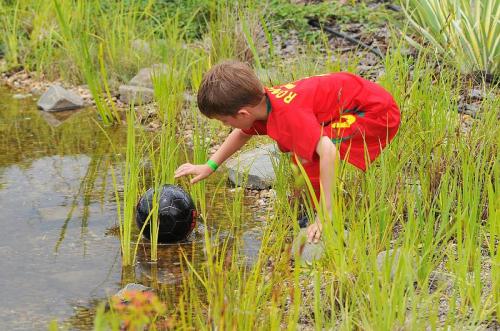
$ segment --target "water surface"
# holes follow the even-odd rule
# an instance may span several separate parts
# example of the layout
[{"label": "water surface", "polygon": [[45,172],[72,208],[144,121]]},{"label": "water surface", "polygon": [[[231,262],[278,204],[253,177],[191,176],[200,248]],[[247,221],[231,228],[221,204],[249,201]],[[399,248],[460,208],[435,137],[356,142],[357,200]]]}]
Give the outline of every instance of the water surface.
[{"label": "water surface", "polygon": [[[97,125],[95,111],[91,109],[54,114],[37,111],[34,99],[14,100],[10,91],[0,87],[0,223],[0,290],[3,298],[0,307],[0,330],[45,330],[51,318],[69,324],[71,329],[84,330],[91,329],[94,310],[97,304],[119,290],[126,283],[132,281],[151,286],[162,284],[171,290],[173,298],[178,291],[180,276],[179,250],[183,250],[193,260],[203,260],[202,236],[193,236],[191,244],[165,246],[160,249],[160,261],[156,264],[149,263],[147,247],[141,250],[133,270],[125,272],[121,265],[120,247],[116,229],[116,206],[110,169],[120,169],[120,156],[116,155],[108,139]],[[259,247],[259,222],[249,221],[244,228],[242,253],[251,258],[257,254]],[[126,138],[123,127],[105,128],[118,153],[122,153]],[[224,226],[224,204],[215,204],[210,211],[220,222],[209,226],[211,231]],[[204,231],[201,223],[196,232]]]}]

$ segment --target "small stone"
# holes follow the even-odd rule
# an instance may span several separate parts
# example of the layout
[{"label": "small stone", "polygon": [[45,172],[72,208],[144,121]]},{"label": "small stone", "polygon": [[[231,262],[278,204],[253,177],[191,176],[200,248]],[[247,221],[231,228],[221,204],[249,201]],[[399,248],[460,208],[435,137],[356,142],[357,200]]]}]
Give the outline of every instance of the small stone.
[{"label": "small stone", "polygon": [[118,299],[123,299],[125,293],[129,291],[148,292],[153,292],[153,289],[149,287],[147,287],[141,284],[133,283],[129,283],[122,289],[113,296],[120,298]]},{"label": "small stone", "polygon": [[135,105],[151,103],[154,97],[154,90],[150,88],[138,86],[126,85],[122,85],[119,87],[120,101],[126,104],[131,104]]},{"label": "small stone", "polygon": [[84,103],[83,99],[78,95],[73,92],[69,91],[65,89],[59,85],[52,85],[41,97],[38,102],[37,106],[45,111],[59,111],[64,110],[77,109],[83,107]]},{"label": "small stone", "polygon": [[478,113],[480,110],[480,106],[477,104],[466,104],[465,106],[464,113],[467,114],[471,115],[472,117],[476,117]]},{"label": "small stone", "polygon": [[41,95],[43,93],[43,89],[40,87],[33,87],[32,89],[31,87],[30,93],[33,95]]},{"label": "small stone", "polygon": [[292,256],[298,257],[299,261],[303,262],[307,264],[311,264],[316,261],[322,258],[324,254],[324,243],[321,239],[318,243],[308,243],[307,238],[307,234],[306,229],[301,229],[297,236],[295,238],[292,244]]},{"label": "small stone", "polygon": [[128,84],[128,85],[144,87],[151,89],[153,88],[153,79],[155,75],[161,74],[166,72],[168,68],[165,64],[156,64],[149,68],[144,68],[139,71],[136,76],[133,77]]},{"label": "small stone", "polygon": [[187,92],[186,91],[183,95],[184,100],[187,102],[196,102],[196,96],[195,96],[191,93]]},{"label": "small stone", "polygon": [[22,99],[28,98],[32,96],[32,94],[15,94],[11,97],[13,97],[13,99],[21,100]]},{"label": "small stone", "polygon": [[485,95],[484,94],[482,90],[478,89],[473,89],[468,92],[469,97],[480,100],[484,98]]},{"label": "small stone", "polygon": [[391,279],[393,279],[397,270],[398,265],[400,260],[401,253],[401,249],[397,248],[399,249],[388,249],[390,250],[380,252],[377,256],[377,267],[379,271],[383,271],[385,263],[390,263],[391,267],[390,274]]},{"label": "small stone", "polygon": [[150,44],[146,41],[141,39],[134,39],[131,44],[131,48],[135,51],[143,53],[151,53],[151,48]]}]

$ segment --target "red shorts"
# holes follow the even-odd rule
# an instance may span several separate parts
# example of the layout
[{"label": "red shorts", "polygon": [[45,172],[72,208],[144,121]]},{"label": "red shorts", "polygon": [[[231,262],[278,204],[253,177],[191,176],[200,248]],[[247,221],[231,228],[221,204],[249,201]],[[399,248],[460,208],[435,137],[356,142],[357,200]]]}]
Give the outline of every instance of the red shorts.
[{"label": "red shorts", "polygon": [[[362,170],[365,171],[368,165],[375,160],[386,146],[394,137],[399,129],[400,121],[400,113],[399,109],[395,103],[391,103],[388,110],[383,116],[377,115],[373,115],[369,112],[366,113],[356,110],[341,114],[340,120],[333,123],[323,123],[324,132],[322,136],[328,136],[336,144],[341,159],[350,163]],[[315,192],[317,198],[319,199],[320,195],[320,161],[318,156],[316,155],[313,161],[303,163],[302,165],[310,180]],[[291,157],[295,163],[295,157]]]}]

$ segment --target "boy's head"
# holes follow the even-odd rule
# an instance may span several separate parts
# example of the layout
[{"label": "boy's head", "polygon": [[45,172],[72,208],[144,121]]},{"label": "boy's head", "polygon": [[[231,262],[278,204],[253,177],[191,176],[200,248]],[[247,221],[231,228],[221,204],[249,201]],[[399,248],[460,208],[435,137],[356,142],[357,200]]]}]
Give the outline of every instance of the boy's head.
[{"label": "boy's head", "polygon": [[207,117],[212,118],[215,116],[234,116],[244,107],[251,107],[255,106],[261,102],[264,96],[264,90],[263,86],[251,68],[247,65],[243,63],[235,61],[224,61],[211,68],[208,72],[204,74],[197,97],[198,106],[201,112]]}]

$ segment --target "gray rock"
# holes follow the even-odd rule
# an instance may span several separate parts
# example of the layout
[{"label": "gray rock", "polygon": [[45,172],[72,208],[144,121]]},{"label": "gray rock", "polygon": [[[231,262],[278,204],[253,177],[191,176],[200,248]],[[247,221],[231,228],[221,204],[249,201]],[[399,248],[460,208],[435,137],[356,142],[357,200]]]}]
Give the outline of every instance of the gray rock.
[{"label": "gray rock", "polygon": [[154,97],[154,90],[150,88],[138,86],[126,85],[122,85],[119,87],[120,101],[127,104],[131,104],[135,105],[151,103]]},{"label": "gray rock", "polygon": [[485,97],[485,93],[482,90],[478,89],[471,89],[468,93],[469,97],[473,98],[474,99],[481,100]]},{"label": "gray rock", "polygon": [[308,243],[307,239],[307,235],[306,228],[300,230],[298,234],[295,238],[292,244],[292,256],[298,258],[300,262],[304,262],[307,264],[311,264],[316,261],[322,258],[324,254],[324,244],[322,240],[317,243]]},{"label": "gray rock", "polygon": [[166,72],[168,68],[165,64],[156,64],[149,68],[144,68],[139,71],[136,76],[135,76],[129,81],[128,85],[144,87],[151,89],[153,88],[153,79],[155,75],[158,75]]},{"label": "gray rock", "polygon": [[59,111],[64,110],[77,109],[83,107],[84,103],[83,99],[75,93],[67,90],[59,85],[52,85],[41,97],[38,102],[37,106],[45,111]]},{"label": "gray rock", "polygon": [[113,296],[123,299],[125,292],[130,291],[150,292],[153,292],[153,289],[140,284],[134,283],[129,283]]},{"label": "gray rock", "polygon": [[397,248],[398,249],[392,249],[385,251],[380,252],[377,256],[377,267],[379,271],[383,271],[384,269],[385,263],[389,263],[390,265],[390,275],[391,279],[393,279],[397,270],[397,268],[399,264],[401,252],[401,249]]},{"label": "gray rock", "polygon": [[473,117],[477,117],[478,113],[480,110],[480,105],[476,104],[466,104],[465,107],[464,113],[469,115]]},{"label": "gray rock", "polygon": [[269,144],[258,148],[256,148],[240,154],[237,158],[233,158],[226,162],[226,166],[228,169],[230,181],[237,186],[242,186],[244,183],[246,175],[247,179],[245,187],[252,189],[265,189],[270,188],[275,179],[275,175],[273,167],[273,157],[275,162],[278,162],[278,150],[275,144]]},{"label": "gray rock", "polygon": [[43,89],[40,87],[33,87],[30,91],[31,94],[34,95],[42,95],[43,93]]},{"label": "gray rock", "polygon": [[136,39],[132,41],[131,46],[131,47],[134,51],[147,54],[151,53],[151,48],[150,44],[146,41],[141,39]]}]

